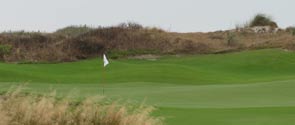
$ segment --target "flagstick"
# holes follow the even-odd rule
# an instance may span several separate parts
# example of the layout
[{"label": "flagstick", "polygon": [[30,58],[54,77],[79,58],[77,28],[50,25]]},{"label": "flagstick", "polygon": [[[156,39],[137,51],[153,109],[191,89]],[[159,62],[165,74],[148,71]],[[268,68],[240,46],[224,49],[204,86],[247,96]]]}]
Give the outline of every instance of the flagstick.
[{"label": "flagstick", "polygon": [[[101,76],[102,81],[103,81],[104,74],[105,70],[104,72],[105,68],[106,67],[102,67],[102,78]],[[104,95],[104,83],[102,82],[102,95]]]},{"label": "flagstick", "polygon": [[105,70],[105,67],[103,65],[102,70],[102,81],[101,79],[102,85],[102,95],[104,95],[104,76],[105,72],[104,74]]}]

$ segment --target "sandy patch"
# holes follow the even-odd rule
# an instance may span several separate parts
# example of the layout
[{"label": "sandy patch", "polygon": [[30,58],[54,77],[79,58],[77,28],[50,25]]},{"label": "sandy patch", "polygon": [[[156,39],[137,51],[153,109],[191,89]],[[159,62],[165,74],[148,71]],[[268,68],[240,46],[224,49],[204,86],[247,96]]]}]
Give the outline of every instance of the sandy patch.
[{"label": "sandy patch", "polygon": [[155,61],[161,57],[161,56],[149,54],[145,54],[147,55],[140,55],[129,57],[129,59],[137,59],[146,60]]}]

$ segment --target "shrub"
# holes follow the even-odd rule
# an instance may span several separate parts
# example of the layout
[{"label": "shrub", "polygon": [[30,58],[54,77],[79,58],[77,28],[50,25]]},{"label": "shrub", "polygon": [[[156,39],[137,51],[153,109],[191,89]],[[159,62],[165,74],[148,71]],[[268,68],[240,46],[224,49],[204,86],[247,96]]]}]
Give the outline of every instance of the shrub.
[{"label": "shrub", "polygon": [[271,17],[264,14],[258,14],[250,21],[249,25],[250,27],[261,26],[270,26],[274,28],[277,28],[278,26],[276,22],[275,23]]},{"label": "shrub", "polygon": [[8,92],[1,97],[0,98],[0,114],[1,118],[0,123],[2,125],[162,125],[161,118],[152,117],[150,114],[154,108],[145,106],[133,106],[121,104],[114,102],[107,102],[104,98],[100,97],[96,97],[88,98],[79,102],[64,98],[56,98],[55,94],[45,95],[34,95],[27,93],[28,94],[21,93],[20,89],[16,89],[16,90]]},{"label": "shrub", "polygon": [[295,27],[289,27],[285,29],[287,30],[285,31],[290,32],[294,37],[295,35]]},{"label": "shrub", "polygon": [[237,44],[237,42],[236,35],[233,33],[228,32],[227,35],[227,45],[229,46],[233,46]]},{"label": "shrub", "polygon": [[12,46],[6,45],[1,45],[0,43],[0,59],[3,59],[4,57],[4,55],[9,54],[11,52],[12,48]]}]

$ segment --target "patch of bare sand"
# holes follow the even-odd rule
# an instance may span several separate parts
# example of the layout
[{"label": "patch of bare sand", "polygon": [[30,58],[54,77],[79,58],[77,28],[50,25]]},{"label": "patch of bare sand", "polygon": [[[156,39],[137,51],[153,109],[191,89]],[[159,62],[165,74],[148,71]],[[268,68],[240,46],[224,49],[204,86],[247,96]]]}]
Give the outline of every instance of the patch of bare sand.
[{"label": "patch of bare sand", "polygon": [[135,59],[146,60],[155,61],[161,57],[162,56],[150,54],[146,54],[144,55],[140,55],[129,57],[129,59]]}]

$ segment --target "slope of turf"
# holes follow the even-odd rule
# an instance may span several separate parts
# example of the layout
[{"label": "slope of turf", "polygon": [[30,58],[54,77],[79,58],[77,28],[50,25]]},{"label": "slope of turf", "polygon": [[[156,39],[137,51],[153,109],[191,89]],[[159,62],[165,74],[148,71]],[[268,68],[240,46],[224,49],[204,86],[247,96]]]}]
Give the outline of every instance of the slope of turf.
[{"label": "slope of turf", "polygon": [[[219,84],[223,83],[230,84],[247,83],[263,81],[267,81],[291,79],[295,78],[294,74],[295,66],[295,54],[291,52],[285,52],[281,50],[273,50],[262,50],[229,54],[217,55],[185,56],[187,57],[165,57],[157,61],[135,60],[115,60],[111,61],[112,64],[107,67],[105,75],[106,79],[102,82],[111,83],[134,82],[153,82],[182,84],[192,84],[196,85],[203,84]],[[90,60],[71,63],[55,64],[22,64],[20,65],[0,63],[0,73],[2,82],[22,82],[55,83],[100,83],[102,67],[101,66],[101,62],[97,59]]]},{"label": "slope of turf", "polygon": [[[166,117],[168,125],[178,125],[182,124],[189,125],[280,125],[290,125],[295,123],[295,53],[291,52],[286,52],[279,49],[267,49],[227,54],[211,55],[181,56],[166,56],[154,61],[130,59],[116,60],[111,60],[111,64],[105,69],[105,73],[102,74],[101,60],[95,59],[71,63],[53,64],[10,64],[0,63],[0,90],[5,91],[13,84],[28,82],[27,91],[39,92],[50,91],[50,87],[64,94],[72,91],[77,98],[101,93],[104,85],[106,95],[115,98],[123,98],[140,102],[144,100],[149,104],[157,106],[160,110],[154,115],[162,115]],[[105,79],[100,79],[103,74]]]}]

